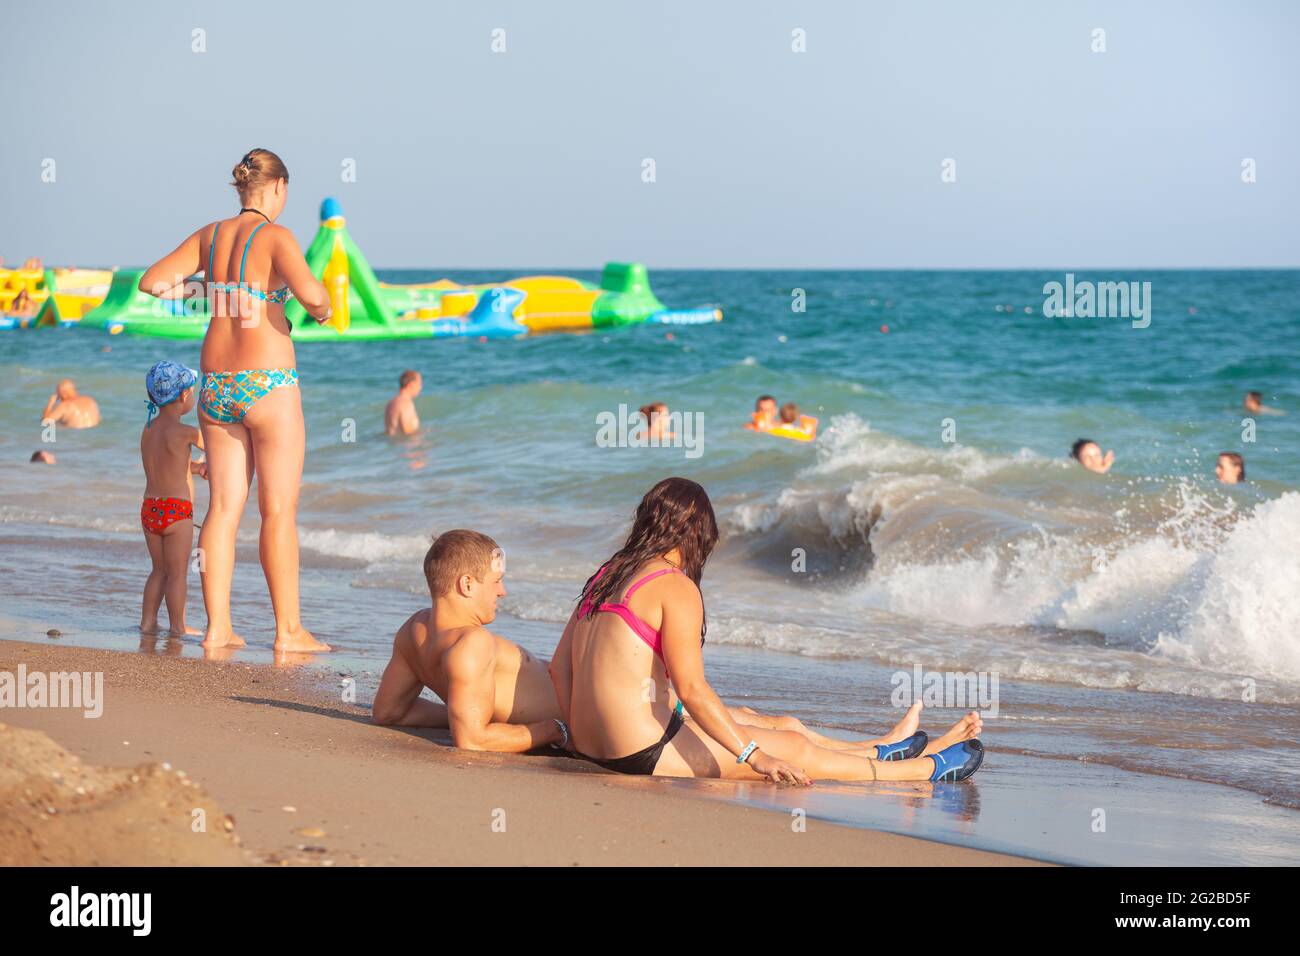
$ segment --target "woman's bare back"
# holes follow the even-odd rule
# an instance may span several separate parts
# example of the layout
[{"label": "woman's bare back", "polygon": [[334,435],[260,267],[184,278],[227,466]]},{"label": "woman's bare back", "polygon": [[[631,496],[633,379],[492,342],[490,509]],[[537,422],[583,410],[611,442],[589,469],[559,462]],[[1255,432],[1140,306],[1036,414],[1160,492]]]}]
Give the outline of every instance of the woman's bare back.
[{"label": "woman's bare back", "polygon": [[[583,753],[596,758],[615,758],[631,754],[653,743],[662,734],[671,717],[673,700],[664,661],[615,613],[599,612],[588,618],[578,618],[576,609],[572,635],[572,687],[570,703],[570,726],[575,745]],[[647,563],[633,574],[617,598],[654,631],[662,627],[663,601],[672,584],[666,579],[680,575],[666,575],[644,584],[628,600],[625,596],[631,585],[646,575],[672,566],[660,560]]]},{"label": "woman's bare back", "polygon": [[[283,305],[233,291],[211,290],[210,297],[212,319],[203,345],[200,362],[204,371],[228,371],[295,367],[295,354]],[[201,259],[205,266],[212,261],[212,275],[207,277],[209,283],[238,283],[242,260],[244,282],[253,289],[269,292],[286,284],[273,265],[277,244],[284,240],[287,231],[254,215],[242,214],[216,223],[216,246],[212,246],[213,229],[210,225],[200,237]]]}]

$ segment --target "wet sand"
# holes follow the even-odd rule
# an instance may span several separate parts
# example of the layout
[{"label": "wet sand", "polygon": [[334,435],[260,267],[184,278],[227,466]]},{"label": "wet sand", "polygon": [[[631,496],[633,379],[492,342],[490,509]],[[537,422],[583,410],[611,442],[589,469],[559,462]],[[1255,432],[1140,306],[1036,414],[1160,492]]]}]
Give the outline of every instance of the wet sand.
[{"label": "wet sand", "polygon": [[[188,659],[0,640],[0,671],[103,672],[104,712],[96,719],[70,708],[0,708],[0,722],[52,738],[0,730],[0,840],[5,864],[638,865],[1011,865],[1034,862],[1017,857],[808,819],[801,831],[794,816],[707,798],[713,785],[618,777],[565,757],[470,754],[451,749],[445,732],[376,727],[368,721],[368,698],[352,704],[316,670]],[[194,809],[205,810],[206,831],[193,832]],[[89,796],[75,791],[91,780]]]}]

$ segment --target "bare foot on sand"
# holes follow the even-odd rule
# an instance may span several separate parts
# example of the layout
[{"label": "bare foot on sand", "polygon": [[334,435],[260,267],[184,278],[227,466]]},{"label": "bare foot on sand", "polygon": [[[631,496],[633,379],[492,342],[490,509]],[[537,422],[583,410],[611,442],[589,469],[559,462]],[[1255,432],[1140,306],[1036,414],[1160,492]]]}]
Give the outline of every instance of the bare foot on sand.
[{"label": "bare foot on sand", "polygon": [[982,731],[982,719],[977,711],[972,711],[962,718],[944,735],[936,739],[931,740],[921,754],[922,757],[931,755],[960,742],[978,737]]},{"label": "bare foot on sand", "polygon": [[204,641],[199,645],[207,649],[213,649],[229,647],[240,647],[245,645],[245,641],[233,632],[218,633],[210,629],[206,632]]},{"label": "bare foot on sand", "polygon": [[884,738],[885,742],[892,743],[901,741],[913,735],[918,730],[920,715],[924,704],[918,700],[911,705],[905,715]]},{"label": "bare foot on sand", "polygon": [[331,650],[330,646],[315,639],[313,635],[304,628],[300,628],[291,632],[278,633],[274,643],[274,650],[277,654],[282,653],[327,652]]}]

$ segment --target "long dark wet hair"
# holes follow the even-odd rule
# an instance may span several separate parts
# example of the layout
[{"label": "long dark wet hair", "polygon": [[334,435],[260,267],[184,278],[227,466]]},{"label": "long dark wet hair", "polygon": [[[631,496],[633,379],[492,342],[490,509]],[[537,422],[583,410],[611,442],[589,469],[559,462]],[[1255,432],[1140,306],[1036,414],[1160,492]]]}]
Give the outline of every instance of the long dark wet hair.
[{"label": "long dark wet hair", "polygon": [[[704,566],[718,539],[718,526],[710,500],[702,485],[682,477],[670,477],[659,482],[644,496],[637,508],[632,527],[623,547],[605,563],[605,572],[597,582],[595,573],[584,585],[583,596],[590,604],[589,618],[601,604],[615,600],[640,567],[677,547],[682,555],[681,571],[699,586]],[[706,620],[700,635],[702,639],[707,630]]]}]

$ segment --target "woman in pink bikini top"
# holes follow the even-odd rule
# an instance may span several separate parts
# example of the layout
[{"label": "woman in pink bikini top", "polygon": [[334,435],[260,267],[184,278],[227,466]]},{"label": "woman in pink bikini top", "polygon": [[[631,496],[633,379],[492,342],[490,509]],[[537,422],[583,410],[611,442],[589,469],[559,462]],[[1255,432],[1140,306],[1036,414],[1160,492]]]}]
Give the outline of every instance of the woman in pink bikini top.
[{"label": "woman in pink bikini top", "polygon": [[655,485],[642,499],[625,543],[587,582],[557,646],[549,669],[561,713],[576,752],[606,769],[627,774],[781,781],[810,785],[812,779],[855,780],[961,781],[980,768],[983,760],[978,713],[970,712],[926,752],[927,735],[912,733],[891,746],[821,746],[799,732],[740,723],[705,679],[702,646],[706,626],[699,581],[719,534],[714,513],[704,488],[684,478],[668,478]]},{"label": "woman in pink bikini top", "polygon": [[[665,574],[681,573],[679,568],[671,566],[647,574],[639,578],[627,589],[622,602],[614,603],[605,601],[595,609],[600,612],[609,612],[618,615],[664,664],[665,676],[670,678],[662,650],[662,640],[661,633],[635,614],[628,604],[635,592],[645,584]],[[591,598],[587,596],[592,591],[591,586],[601,579],[610,565],[603,565],[591,580],[584,592],[584,598],[578,614],[579,618],[590,617],[592,604]],[[705,640],[701,635],[701,646]]]},{"label": "woman in pink bikini top", "polygon": [[[718,776],[689,765],[678,752],[673,738],[715,734],[714,747],[729,749],[732,762],[743,754],[749,770],[778,779],[796,779],[796,768],[760,751],[703,679],[702,647],[706,625],[698,581],[719,534],[713,509],[703,488],[688,479],[670,478],[659,483],[641,500],[627,543],[588,580],[555,654],[551,669],[561,707],[577,751],[607,769],[634,775]],[[674,656],[674,684],[690,702],[692,721],[687,725],[682,700],[673,698],[667,656]],[[697,742],[691,752],[705,751]]]}]

